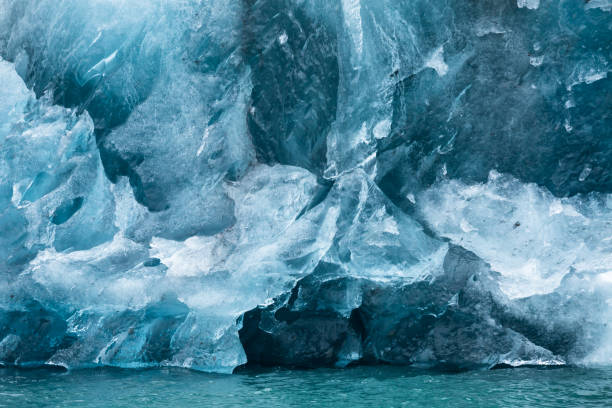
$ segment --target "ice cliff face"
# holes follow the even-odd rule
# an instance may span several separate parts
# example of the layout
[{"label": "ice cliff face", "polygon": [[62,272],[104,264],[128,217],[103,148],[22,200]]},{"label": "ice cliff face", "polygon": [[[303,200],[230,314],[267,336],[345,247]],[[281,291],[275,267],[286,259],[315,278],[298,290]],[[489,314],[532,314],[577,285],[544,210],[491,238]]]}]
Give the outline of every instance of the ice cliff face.
[{"label": "ice cliff face", "polygon": [[612,18],[609,1],[557,1],[225,0],[0,0],[0,364],[139,367],[169,365],[226,373],[247,362],[306,367],[376,362],[464,367],[531,364],[604,363],[612,362],[612,76]]}]

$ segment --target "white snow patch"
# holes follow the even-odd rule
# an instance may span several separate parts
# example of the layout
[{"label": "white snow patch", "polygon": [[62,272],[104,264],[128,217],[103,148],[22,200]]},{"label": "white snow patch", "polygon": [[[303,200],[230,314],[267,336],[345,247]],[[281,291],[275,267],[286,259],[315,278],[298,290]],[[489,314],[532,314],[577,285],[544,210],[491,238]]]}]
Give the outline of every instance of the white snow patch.
[{"label": "white snow patch", "polygon": [[[586,197],[556,198],[549,191],[534,184],[524,184],[510,176],[491,173],[488,182],[483,184],[465,184],[455,180],[441,181],[417,197],[417,208],[432,230],[475,253],[491,265],[492,269],[500,273],[499,287],[510,299],[549,293],[556,290],[564,276],[571,272],[597,274],[609,271],[612,264],[612,244],[606,240],[612,220],[612,195]],[[588,171],[586,166],[582,176],[587,177]]]},{"label": "white snow patch", "polygon": [[611,11],[612,9],[612,0],[592,0],[585,4],[585,9],[593,9],[598,8],[604,11]]},{"label": "white snow patch", "polygon": [[537,9],[538,9],[540,1],[541,0],[517,0],[517,4],[518,8]]},{"label": "white snow patch", "polygon": [[373,129],[374,137],[379,140],[384,138],[388,136],[391,126],[391,121],[388,119],[384,119],[377,123]]},{"label": "white snow patch", "polygon": [[279,43],[282,45],[284,45],[288,40],[288,34],[287,36],[286,32],[283,32],[278,38]]},{"label": "white snow patch", "polygon": [[443,46],[440,46],[430,55],[425,64],[425,66],[431,68],[435,70],[439,76],[444,76],[448,71],[448,66],[444,60],[444,51]]},{"label": "white snow patch", "polygon": [[544,56],[534,56],[530,57],[530,64],[535,67],[536,67],[540,66],[543,62]]},{"label": "white snow patch", "polygon": [[492,24],[487,25],[481,24],[482,25],[477,25],[475,32],[477,37],[482,37],[489,34],[502,34],[506,33],[506,31]]}]

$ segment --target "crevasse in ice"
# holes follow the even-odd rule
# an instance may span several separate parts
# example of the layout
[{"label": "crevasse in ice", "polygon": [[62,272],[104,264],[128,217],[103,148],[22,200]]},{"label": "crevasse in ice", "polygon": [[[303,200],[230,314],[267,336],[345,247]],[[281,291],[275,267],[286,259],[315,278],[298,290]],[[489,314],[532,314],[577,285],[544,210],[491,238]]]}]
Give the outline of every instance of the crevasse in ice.
[{"label": "crevasse in ice", "polygon": [[352,0],[163,0],[0,0],[0,364],[141,367],[169,365],[226,373],[245,363],[310,367],[378,363],[480,367],[612,362],[612,246],[611,7],[607,2],[496,1]]}]

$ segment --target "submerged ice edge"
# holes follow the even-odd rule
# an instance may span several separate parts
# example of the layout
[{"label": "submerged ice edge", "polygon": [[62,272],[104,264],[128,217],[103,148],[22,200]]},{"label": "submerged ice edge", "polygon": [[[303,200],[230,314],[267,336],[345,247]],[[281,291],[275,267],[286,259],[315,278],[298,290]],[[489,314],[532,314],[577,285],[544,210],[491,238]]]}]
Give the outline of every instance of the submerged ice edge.
[{"label": "submerged ice edge", "polygon": [[[0,63],[5,87],[2,97],[0,223],[7,233],[0,238],[1,269],[0,360],[17,364],[48,361],[71,367],[95,364],[122,366],[178,365],[209,371],[228,371],[248,360],[268,364],[342,366],[357,361],[408,364],[505,364],[609,361],[610,279],[610,197],[604,193],[558,199],[569,192],[608,191],[606,140],[596,138],[606,128],[605,103],[590,106],[608,88],[608,54],[598,45],[606,35],[604,10],[574,10],[581,18],[564,21],[566,10],[532,2],[473,11],[467,19],[461,6],[440,5],[415,12],[408,6],[366,1],[307,4],[270,0],[233,9],[226,0],[208,3],[116,2],[89,8],[71,0],[33,4],[1,1],[9,12],[0,17],[0,52],[16,64]],[[530,120],[535,127],[528,132],[553,142],[559,165],[554,171],[526,164],[542,153],[537,142],[523,145],[496,135],[502,154],[477,153],[497,127],[519,135]],[[528,20],[536,17],[548,22],[559,20],[574,36],[544,36],[533,44]],[[478,119],[492,80],[507,99],[490,97],[486,110],[501,113],[489,121]],[[580,140],[589,163],[576,162],[571,140]],[[592,47],[579,56],[572,46],[560,55],[569,38]],[[517,64],[495,63],[495,49],[504,49]],[[70,19],[39,19],[63,10],[71,10]],[[497,157],[502,174],[488,171],[493,165],[483,157]],[[545,112],[548,122],[529,119],[531,112]],[[588,38],[580,20],[596,28]],[[37,100],[16,72],[43,98]],[[435,32],[435,42],[423,40]],[[70,41],[70,32],[83,41]]]}]

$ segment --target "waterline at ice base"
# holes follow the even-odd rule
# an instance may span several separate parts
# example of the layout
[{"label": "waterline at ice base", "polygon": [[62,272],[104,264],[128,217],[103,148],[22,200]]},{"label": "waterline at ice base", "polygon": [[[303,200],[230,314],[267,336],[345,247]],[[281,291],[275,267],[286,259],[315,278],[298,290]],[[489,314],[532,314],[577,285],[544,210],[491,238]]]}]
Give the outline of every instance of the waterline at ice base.
[{"label": "waterline at ice base", "polygon": [[252,366],[311,368],[382,364],[463,370],[526,366],[598,366],[612,364],[612,3],[608,0],[439,0],[0,0],[0,365],[20,367],[59,366],[69,370],[105,366],[125,368],[180,367],[221,374]]}]

